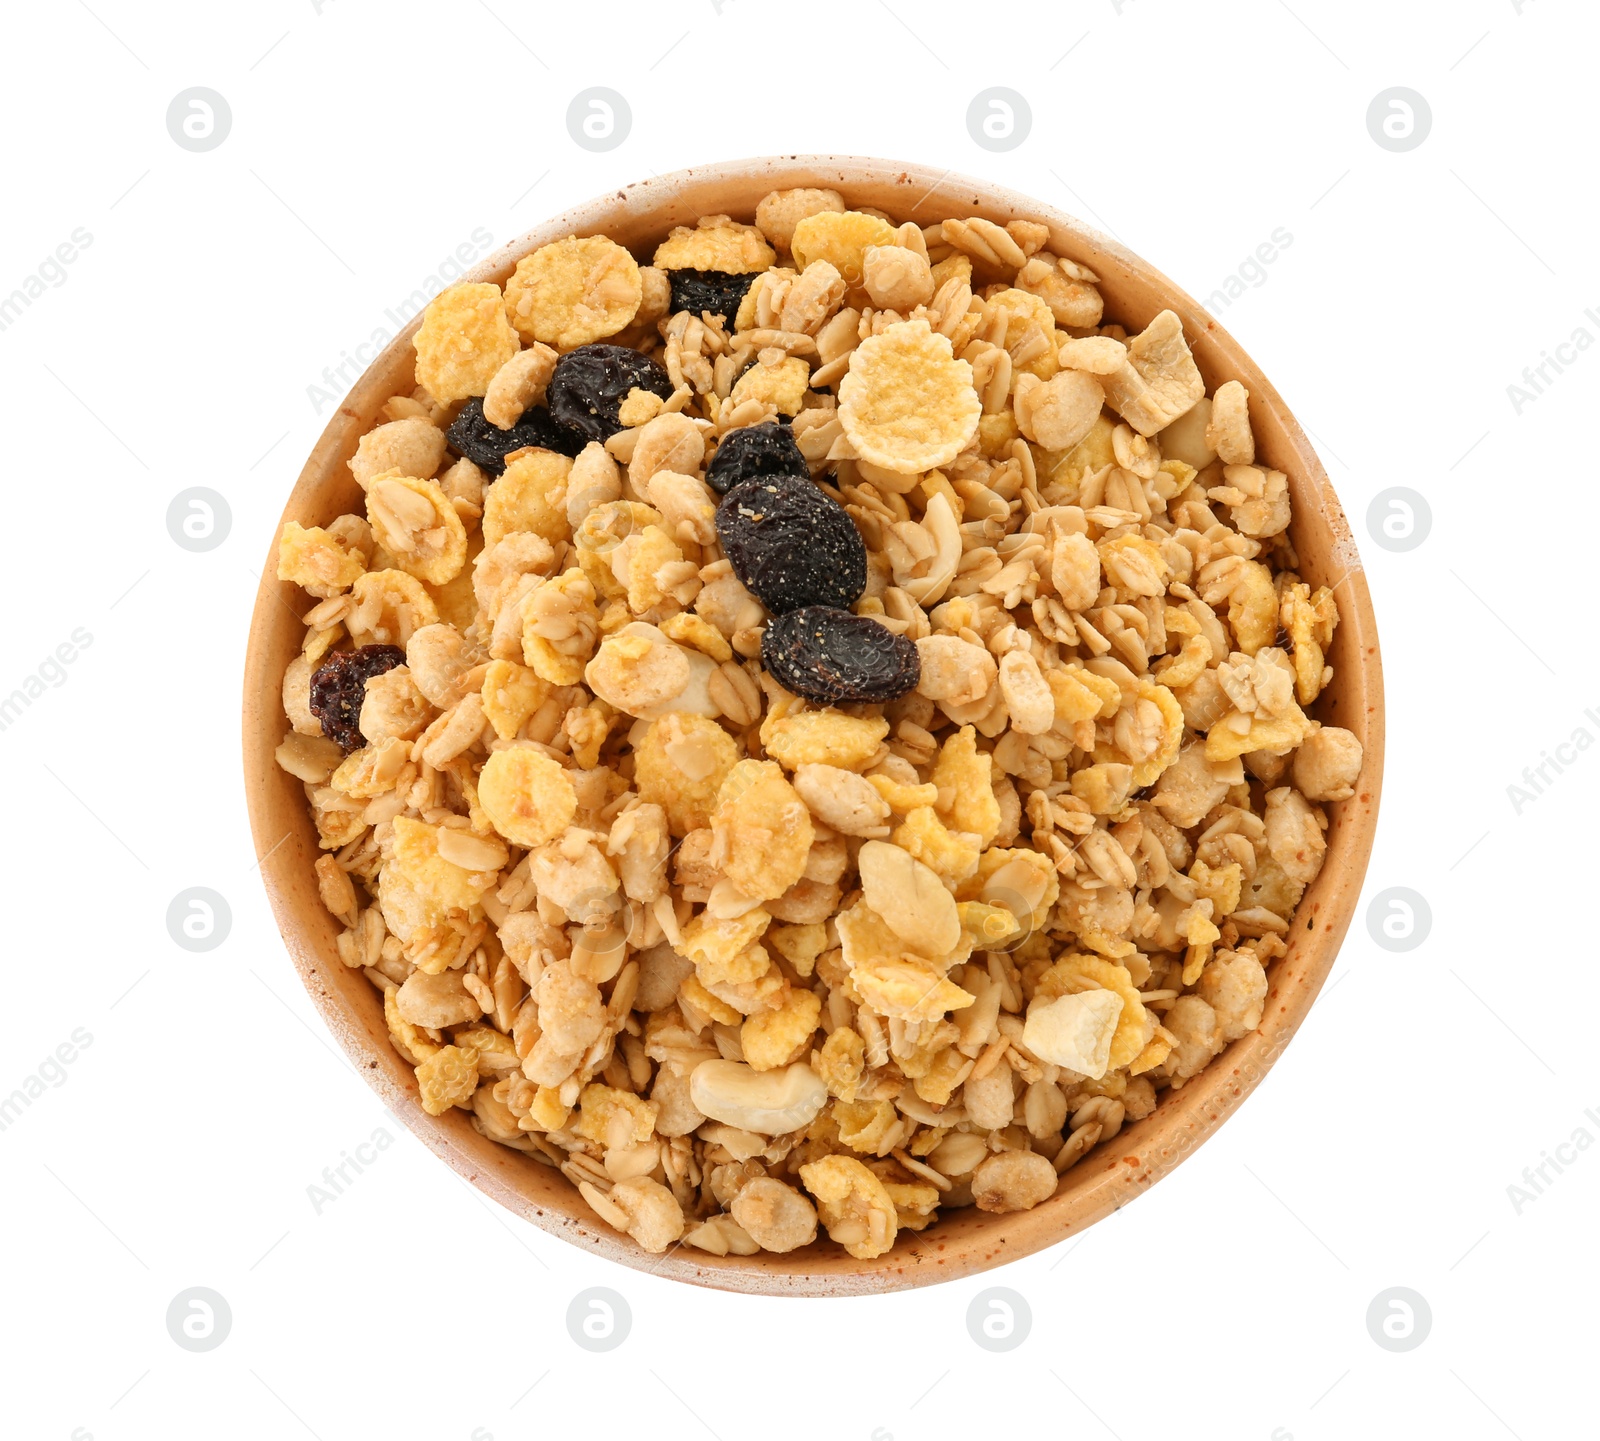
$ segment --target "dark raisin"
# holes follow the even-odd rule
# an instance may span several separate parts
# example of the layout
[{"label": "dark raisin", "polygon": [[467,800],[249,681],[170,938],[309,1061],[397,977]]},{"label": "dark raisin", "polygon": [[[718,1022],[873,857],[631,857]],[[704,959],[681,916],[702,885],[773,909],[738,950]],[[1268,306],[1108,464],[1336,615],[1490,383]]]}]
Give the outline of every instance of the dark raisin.
[{"label": "dark raisin", "polygon": [[466,401],[447,433],[449,444],[461,456],[472,461],[488,474],[497,477],[504,472],[507,454],[528,447],[540,447],[574,458],[587,443],[588,437],[559,424],[545,406],[536,406],[528,409],[510,430],[502,430],[484,417],[482,398],[474,397]]},{"label": "dark raisin", "polygon": [[588,344],[567,353],[558,360],[547,390],[549,409],[559,423],[581,433],[588,439],[603,442],[623,428],[618,411],[635,387],[668,399],[675,389],[665,368],[652,358],[626,347],[606,344]]},{"label": "dark raisin", "polygon": [[819,604],[847,608],[861,596],[867,582],[867,552],[860,534],[844,509],[808,478],[782,475],[747,480],[730,490],[718,506],[714,522],[724,552],[742,583],[774,614]]},{"label": "dark raisin", "polygon": [[668,272],[670,284],[672,312],[688,311],[698,318],[706,311],[724,318],[726,330],[732,330],[741,302],[756,278],[754,273],[738,274],[709,270],[677,269]]},{"label": "dark raisin", "polygon": [[309,703],[310,712],[320,721],[324,735],[333,740],[347,753],[358,749],[366,742],[358,726],[367,681],[405,663],[405,653],[399,646],[374,644],[347,651],[337,651],[331,654],[311,677]]},{"label": "dark raisin", "polygon": [[721,496],[737,485],[748,479],[784,475],[808,478],[808,467],[788,425],[777,421],[768,421],[761,424],[733,430],[724,436],[706,472],[707,483]]},{"label": "dark raisin", "polygon": [[874,619],[823,606],[809,606],[772,619],[764,631],[761,652],[762,664],[780,683],[795,694],[821,704],[890,701],[914,689],[920,680],[920,659],[914,642],[895,634]]}]

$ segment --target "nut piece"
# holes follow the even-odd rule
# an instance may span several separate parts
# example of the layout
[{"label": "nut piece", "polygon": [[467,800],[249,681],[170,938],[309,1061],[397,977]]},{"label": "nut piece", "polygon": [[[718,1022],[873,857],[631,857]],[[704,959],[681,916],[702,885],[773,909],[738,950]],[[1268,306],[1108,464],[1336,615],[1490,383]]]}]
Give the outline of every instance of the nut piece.
[{"label": "nut piece", "polygon": [[866,903],[911,950],[931,959],[944,959],[960,941],[960,924],[955,898],[933,871],[898,846],[874,840],[862,844],[857,860]]},{"label": "nut piece", "polygon": [[1293,764],[1293,782],[1307,799],[1314,801],[1339,801],[1351,798],[1362,766],[1363,748],[1357,737],[1345,728],[1325,726],[1306,737],[1295,754]]},{"label": "nut piece", "polygon": [[1043,734],[1051,729],[1055,717],[1054,698],[1032,653],[1024,649],[1005,653],[999,665],[999,683],[1014,730],[1023,734]]},{"label": "nut piece", "polygon": [[1023,1039],[1024,1045],[1038,1058],[1095,1080],[1104,1076],[1108,1067],[1113,1036],[1123,1009],[1123,1000],[1110,990],[1090,990],[1045,1001],[1036,1000],[1029,1006]]},{"label": "nut piece", "polygon": [[704,456],[705,444],[700,430],[689,417],[675,412],[669,412],[655,417],[639,428],[632,457],[628,469],[629,480],[639,494],[643,494],[650,479],[659,471],[668,470],[693,477],[699,470]]},{"label": "nut piece", "polygon": [[698,1065],[691,1074],[689,1092],[692,1104],[707,1117],[760,1135],[777,1136],[804,1129],[817,1117],[828,1098],[828,1089],[805,1062],[797,1062],[781,1069],[758,1071],[744,1063],[724,1060],[707,1060]]},{"label": "nut piece", "polygon": [[1082,370],[1061,370],[1045,382],[1030,374],[1018,377],[1014,400],[1018,427],[1024,436],[1051,451],[1067,451],[1087,436],[1100,414],[1106,399],[1101,383],[1094,375]]},{"label": "nut piece", "polygon": [[1222,1041],[1229,1042],[1241,1038],[1257,1028],[1261,1022],[1267,991],[1267,978],[1259,960],[1249,951],[1224,951],[1217,954],[1207,966],[1197,985],[1198,994],[1211,1005],[1221,1028]]},{"label": "nut piece", "polygon": [[439,1029],[477,1020],[483,1009],[466,988],[461,972],[447,971],[434,976],[416,970],[399,988],[395,998],[400,1015],[412,1025],[434,1029]]},{"label": "nut piece", "polygon": [[483,414],[490,423],[503,430],[511,429],[529,407],[542,401],[557,360],[557,353],[547,345],[536,343],[508,360],[490,382],[483,400]]},{"label": "nut piece", "polygon": [[734,1219],[762,1249],[777,1253],[785,1253],[812,1243],[816,1239],[817,1217],[814,1207],[798,1190],[771,1177],[758,1177],[741,1188],[729,1207]]},{"label": "nut piece", "polygon": [[1326,841],[1312,805],[1297,791],[1285,786],[1269,791],[1266,796],[1265,840],[1273,859],[1291,880],[1308,885],[1320,872],[1326,853]]},{"label": "nut piece", "polygon": [[1188,347],[1178,315],[1165,309],[1153,319],[1147,328],[1128,342],[1126,363],[1116,372],[1103,377],[1106,403],[1143,436],[1153,436],[1193,407],[1204,396],[1204,384]]},{"label": "nut piece", "polygon": [[1217,388],[1211,400],[1211,410],[1204,433],[1206,447],[1211,450],[1227,465],[1252,465],[1255,458],[1255,447],[1248,414],[1248,392],[1239,381],[1227,381]]},{"label": "nut piece", "polygon": [[976,702],[988,694],[997,677],[997,666],[990,654],[981,646],[954,636],[939,635],[924,637],[916,641],[921,670],[917,693],[931,700],[960,706]]},{"label": "nut piece", "polygon": [[802,764],[796,769],[793,782],[796,790],[816,818],[832,829],[848,835],[865,836],[882,836],[887,834],[891,808],[875,787],[863,777],[835,766],[823,764]]},{"label": "nut piece", "polygon": [[1010,1150],[997,1153],[977,1168],[971,1182],[974,1203],[978,1209],[993,1213],[1006,1213],[1030,1209],[1051,1197],[1055,1192],[1058,1176],[1051,1162],[1043,1156],[1031,1151]]},{"label": "nut piece", "polygon": [[648,1176],[636,1176],[617,1183],[606,1198],[626,1215],[625,1232],[645,1250],[654,1254],[663,1253],[684,1234],[683,1211],[669,1189]]}]

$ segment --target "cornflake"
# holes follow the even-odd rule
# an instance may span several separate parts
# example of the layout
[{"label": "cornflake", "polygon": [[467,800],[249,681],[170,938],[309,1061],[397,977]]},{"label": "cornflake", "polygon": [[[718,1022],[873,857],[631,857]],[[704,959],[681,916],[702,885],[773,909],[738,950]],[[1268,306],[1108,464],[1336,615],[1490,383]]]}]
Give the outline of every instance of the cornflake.
[{"label": "cornflake", "polygon": [[898,474],[914,474],[948,464],[968,445],[975,433],[983,406],[973,386],[972,366],[954,357],[949,339],[930,330],[926,320],[919,319],[891,325],[856,348],[839,389],[839,420],[858,457],[883,469]]},{"label": "cornflake", "polygon": [[602,235],[580,239],[571,236],[540,248],[519,261],[505,288],[504,305],[511,324],[526,342],[542,342],[564,351],[614,335],[632,322],[642,302],[643,287],[639,267],[627,250]]},{"label": "cornflake", "polygon": [[417,381],[437,400],[446,403],[485,393],[495,374],[519,349],[518,337],[507,320],[500,287],[487,283],[462,283],[444,290],[428,305],[415,339]]},{"label": "cornflake", "polygon": [[[1044,1203],[1063,1174],[1261,1025],[1276,963],[1305,935],[1299,909],[1330,853],[1330,816],[1364,791],[1359,735],[1318,721],[1339,619],[1337,594],[1295,559],[1293,474],[1254,435],[1245,386],[1224,379],[1209,396],[1174,312],[1131,335],[1105,309],[1095,271],[1054,250],[1047,225],[938,214],[931,196],[900,226],[831,189],[783,189],[743,216],[707,215],[635,253],[609,236],[565,237],[524,256],[505,287],[462,283],[431,302],[416,337],[415,381],[385,401],[351,458],[353,513],[286,522],[277,563],[304,636],[283,674],[280,767],[305,788],[318,894],[339,926],[337,957],[380,991],[390,1043],[416,1072],[419,1103],[568,1176],[597,1216],[643,1250],[745,1256],[820,1244],[868,1261],[968,1205],[1000,1215]],[[883,702],[824,705],[781,684],[762,658],[771,616],[723,555],[707,455],[819,487],[859,532],[867,563],[850,635],[898,657],[916,685]],[[560,360],[597,341],[634,348],[667,378],[602,398],[622,429],[585,445],[539,408]],[[310,707],[330,655],[371,644],[401,647],[405,661],[366,681],[348,754]],[[801,653],[782,662],[789,681],[847,695],[854,656]],[[500,475],[454,451],[451,434],[483,446],[517,426],[547,443],[507,452]],[[734,315],[673,313],[673,271],[713,273],[679,292],[742,297]],[[467,398],[482,398],[482,423],[454,424]]]}]

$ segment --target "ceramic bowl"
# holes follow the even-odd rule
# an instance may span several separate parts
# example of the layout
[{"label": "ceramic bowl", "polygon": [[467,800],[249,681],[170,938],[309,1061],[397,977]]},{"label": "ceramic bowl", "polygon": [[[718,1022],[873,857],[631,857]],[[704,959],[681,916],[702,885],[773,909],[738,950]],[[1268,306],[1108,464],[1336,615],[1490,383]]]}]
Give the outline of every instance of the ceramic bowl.
[{"label": "ceramic bowl", "polygon": [[[286,728],[280,701],[282,671],[301,646],[303,595],[276,577],[276,529],[250,627],[243,705],[244,778],[260,873],[290,957],[333,1034],[383,1101],[442,1161],[517,1216],[598,1256],[673,1279],[747,1293],[832,1296],[890,1291],[963,1277],[1059,1243],[1143,1194],[1215,1131],[1263,1079],[1306,1015],[1333,964],[1358,899],[1376,825],[1384,752],[1384,718],[1379,644],[1368,586],[1344,513],[1317,456],[1284,401],[1242,348],[1199,304],[1142,259],[1068,214],[990,183],[922,167],[859,157],[797,156],[740,161],[681,171],[618,189],[542,224],[473,269],[466,279],[504,282],[521,256],[564,235],[606,234],[645,257],[670,228],[718,212],[749,220],[759,200],[774,188],[812,186],[838,188],[850,203],[921,223],[968,216],[1043,221],[1051,230],[1050,248],[1097,273],[1108,317],[1137,332],[1164,308],[1179,314],[1209,392],[1226,379],[1246,386],[1259,460],[1289,475],[1295,516],[1291,533],[1305,580],[1336,587],[1341,619],[1328,659],[1337,678],[1313,710],[1318,719],[1354,731],[1366,750],[1358,795],[1329,808],[1327,863],[1301,903],[1285,955],[1271,966],[1265,1015],[1258,1030],[1230,1047],[1194,1080],[1069,1170],[1053,1198],[1028,1212],[998,1215],[955,1209],[922,1233],[904,1233],[892,1252],[875,1260],[855,1260],[826,1241],[792,1253],[718,1258],[687,1247],[651,1256],[598,1219],[560,1172],[478,1135],[461,1109],[433,1118],[420,1107],[414,1074],[389,1043],[378,994],[336,958],[337,923],[321,905],[312,866],[319,848],[300,783],[277,767],[273,754]],[[414,386],[412,338],[419,316],[373,362],[327,425],[287,500],[282,519],[318,526],[362,505],[346,463],[387,399]]]}]

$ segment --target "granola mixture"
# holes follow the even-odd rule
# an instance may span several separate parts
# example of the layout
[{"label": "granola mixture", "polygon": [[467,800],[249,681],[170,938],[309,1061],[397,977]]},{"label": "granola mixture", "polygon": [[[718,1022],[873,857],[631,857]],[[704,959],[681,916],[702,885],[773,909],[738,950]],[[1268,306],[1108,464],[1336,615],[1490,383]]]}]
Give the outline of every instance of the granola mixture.
[{"label": "granola mixture", "polygon": [[1363,760],[1357,739],[1306,714],[1328,682],[1336,597],[1298,578],[1286,475],[1257,462],[1245,388],[1230,380],[1208,397],[1175,313],[1132,335],[1105,317],[1094,273],[1051,252],[1044,224],[959,218],[919,229],[816,188],[771,193],[750,222],[712,215],[668,235],[646,265],[605,236],[565,239],[526,256],[506,284],[459,283],[433,300],[416,335],[416,389],[392,398],[350,462],[366,506],[323,527],[284,526],[278,574],[310,596],[303,653],[286,670],[281,766],[303,782],[324,852],[315,867],[345,963],[368,977],[431,1115],[460,1107],[483,1135],[562,1170],[599,1217],[652,1253],[683,1243],[718,1255],[792,1251],[825,1235],[858,1259],[878,1257],[947,1208],[1028,1209],[1052,1196],[1061,1174],[1256,1027],[1299,900],[1325,859],[1326,806],[1352,796]]}]

